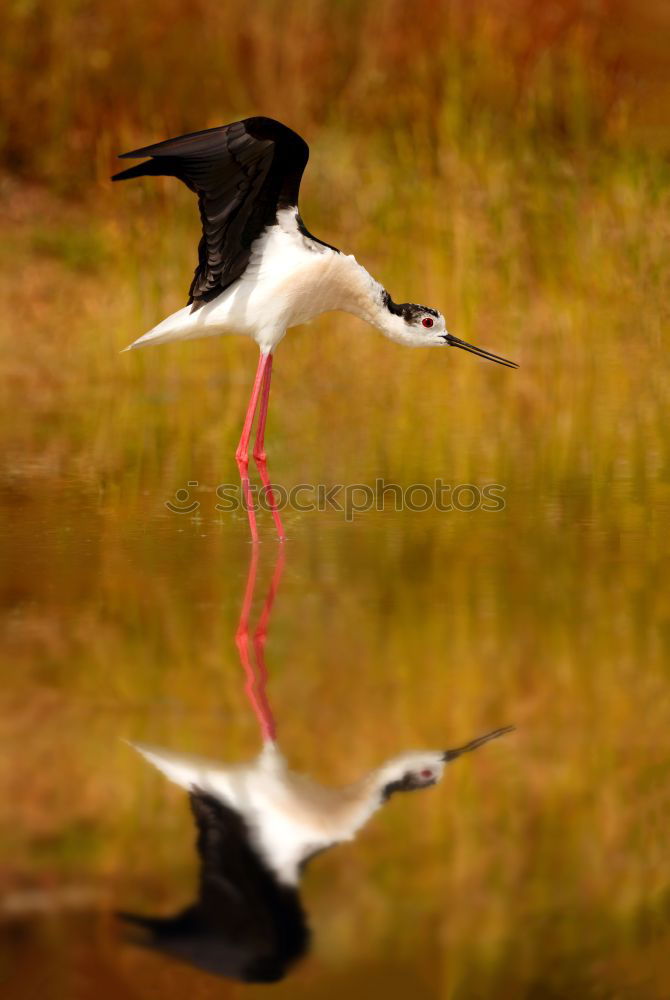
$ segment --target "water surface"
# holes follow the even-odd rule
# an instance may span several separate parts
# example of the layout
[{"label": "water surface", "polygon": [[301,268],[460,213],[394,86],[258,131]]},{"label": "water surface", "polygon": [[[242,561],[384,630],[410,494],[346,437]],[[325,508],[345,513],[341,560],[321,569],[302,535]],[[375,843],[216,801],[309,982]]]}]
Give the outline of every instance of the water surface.
[{"label": "water surface", "polygon": [[[268,692],[283,749],[292,765],[327,783],[344,783],[402,749],[454,745],[498,725],[515,724],[518,732],[456,763],[439,786],[413,796],[396,796],[357,839],[315,860],[306,874],[303,894],[314,936],[313,953],[284,984],[263,988],[288,995],[364,995],[447,997],[662,997],[667,968],[666,771],[670,712],[666,695],[668,496],[659,486],[652,504],[640,502],[634,477],[623,472],[604,499],[583,479],[545,490],[522,461],[505,479],[503,511],[369,511],[348,522],[338,512],[287,513],[286,563],[267,639]],[[135,756],[124,740],[140,740],[235,761],[255,754],[260,740],[234,641],[251,553],[243,515],[215,511],[216,485],[231,478],[231,461],[213,457],[198,469],[176,468],[170,491],[149,476],[100,485],[94,476],[54,475],[38,466],[16,464],[4,477],[4,552],[7,565],[1,608],[8,666],[1,721],[13,763],[5,762],[3,972],[11,997],[30,996],[49,985],[53,997],[233,995],[241,989],[127,944],[111,916],[115,908],[170,912],[187,901],[196,877],[192,827],[186,797]],[[383,469],[343,450],[334,452],[335,481],[373,482]],[[265,514],[254,613],[258,614],[279,553]],[[189,479],[200,506],[195,514],[173,514],[164,504]],[[319,482],[320,459],[299,456],[305,482]],[[279,481],[289,444],[277,444]]]}]

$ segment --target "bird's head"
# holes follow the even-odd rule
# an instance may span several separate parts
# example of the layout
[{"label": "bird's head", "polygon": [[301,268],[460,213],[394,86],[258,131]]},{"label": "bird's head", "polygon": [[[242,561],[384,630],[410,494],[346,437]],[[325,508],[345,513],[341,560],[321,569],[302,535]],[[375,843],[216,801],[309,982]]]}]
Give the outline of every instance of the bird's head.
[{"label": "bird's head", "polygon": [[379,770],[381,801],[387,801],[390,796],[396,792],[417,790],[431,786],[437,783],[443,775],[446,765],[463,754],[471,751],[494,739],[513,731],[514,726],[506,726],[483,735],[458,748],[439,751],[417,751],[404,754],[390,760]]},{"label": "bird's head", "polygon": [[430,307],[413,303],[395,303],[387,291],[382,291],[382,320],[380,324],[383,331],[389,338],[407,346],[428,347],[433,346],[438,347],[453,346],[508,367],[514,368],[519,367],[516,363],[459,339],[447,331],[444,316],[438,311]]},{"label": "bird's head", "polygon": [[396,758],[386,764],[383,769],[380,782],[382,801],[387,801],[390,796],[397,792],[418,790],[436,784],[442,776],[445,767],[445,763],[439,751],[407,753]]}]

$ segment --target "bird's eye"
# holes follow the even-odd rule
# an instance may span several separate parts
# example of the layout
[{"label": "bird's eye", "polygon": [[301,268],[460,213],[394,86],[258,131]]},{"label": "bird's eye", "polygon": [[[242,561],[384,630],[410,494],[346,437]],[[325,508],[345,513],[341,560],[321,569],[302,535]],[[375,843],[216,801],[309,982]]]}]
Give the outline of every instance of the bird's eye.
[{"label": "bird's eye", "polygon": [[422,319],[422,325],[427,328],[429,328],[433,326],[433,319],[427,317]]},{"label": "bird's eye", "polygon": [[425,769],[421,771],[421,777],[426,778],[431,778],[433,775],[431,770]]}]

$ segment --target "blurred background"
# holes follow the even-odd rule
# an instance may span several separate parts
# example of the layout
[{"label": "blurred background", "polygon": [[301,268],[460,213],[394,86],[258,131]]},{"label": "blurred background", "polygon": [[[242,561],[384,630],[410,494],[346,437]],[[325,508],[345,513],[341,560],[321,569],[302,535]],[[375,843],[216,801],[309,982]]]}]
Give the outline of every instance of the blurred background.
[{"label": "blurred background", "polygon": [[[515,723],[519,733],[461,762],[437,790],[393,800],[357,841],[314,861],[304,886],[315,937],[314,954],[288,983],[262,990],[289,995],[472,998],[666,998],[670,979],[669,789],[670,485],[666,330],[670,316],[670,11],[662,0],[414,0],[230,0],[4,1],[0,27],[0,270],[2,578],[0,620],[3,641],[0,983],[10,999],[260,994],[171,964],[120,943],[110,915],[114,907],[169,911],[187,899],[196,873],[186,798],[133,756],[122,737],[233,759],[253,754],[259,741],[243,690],[233,639],[250,553],[244,516],[217,513],[215,488],[237,480],[233,455],[256,362],[255,346],[232,338],[118,353],[186,299],[200,230],[193,195],[175,181],[158,179],[111,186],[117,152],[257,113],[277,117],[304,135],[312,149],[300,205],[309,230],[355,256],[400,300],[420,301],[443,310],[452,333],[520,362],[514,373],[457,352],[411,351],[387,342],[352,317],[334,314],[290,333],[277,352],[267,440],[271,472],[277,483],[466,483],[505,486],[501,512],[371,511],[347,524],[337,512],[286,513],[287,565],[268,643],[269,692],[289,760],[325,782],[344,782],[402,748],[455,745],[498,725]],[[164,507],[189,481],[200,507],[188,517]],[[269,575],[277,552],[267,516],[261,562]]]}]

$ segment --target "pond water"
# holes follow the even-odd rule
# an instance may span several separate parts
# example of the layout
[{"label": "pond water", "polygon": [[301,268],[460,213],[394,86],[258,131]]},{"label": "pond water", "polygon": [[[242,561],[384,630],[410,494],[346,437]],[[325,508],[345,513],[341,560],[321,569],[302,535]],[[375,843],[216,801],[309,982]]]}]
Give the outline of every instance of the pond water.
[{"label": "pond water", "polygon": [[[667,696],[669,495],[623,468],[602,491],[583,477],[545,484],[523,460],[491,471],[503,489],[501,509],[456,509],[398,510],[391,494],[382,510],[285,510],[287,542],[278,545],[269,515],[261,511],[255,587],[247,592],[252,554],[244,512],[216,510],[218,485],[235,482],[232,456],[176,460],[158,480],[152,473],[171,457],[166,443],[138,473],[110,476],[101,453],[91,446],[86,474],[55,471],[42,457],[14,461],[3,482],[3,628],[7,667],[0,727],[12,755],[3,761],[3,992],[6,997],[103,998],[257,995],[486,998],[607,997],[662,998],[670,975],[667,843],[670,706]],[[354,839],[312,860],[300,883],[312,933],[312,951],[280,984],[245,986],[207,974],[130,942],[113,915],[115,910],[170,914],[192,900],[197,878],[195,833],[186,795],[127,746],[136,740],[234,763],[255,757],[261,739],[235,637],[246,592],[254,627],[272,585],[274,598],[261,657],[280,746],[291,767],[327,785],[344,785],[404,750],[454,747],[498,726],[514,725],[517,731],[453,763],[437,785],[413,795],[394,795]],[[295,452],[299,482],[375,484],[385,464],[330,438],[334,469],[328,479],[307,423],[287,439],[271,427],[267,448],[280,484]],[[351,423],[376,422],[358,399]]]}]

